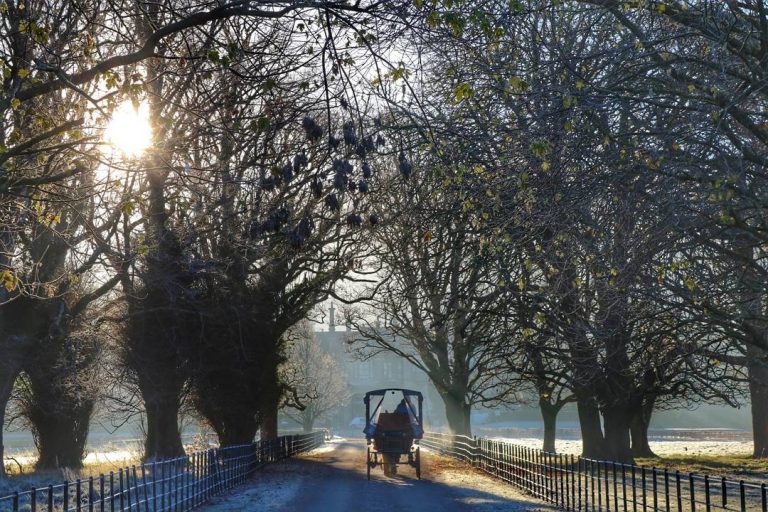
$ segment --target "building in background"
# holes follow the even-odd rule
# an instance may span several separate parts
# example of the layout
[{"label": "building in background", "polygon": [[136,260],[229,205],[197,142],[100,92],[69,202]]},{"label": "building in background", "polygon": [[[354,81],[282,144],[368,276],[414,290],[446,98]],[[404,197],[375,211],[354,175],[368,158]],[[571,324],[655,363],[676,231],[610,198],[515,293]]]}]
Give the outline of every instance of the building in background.
[{"label": "building in background", "polygon": [[336,414],[331,427],[363,431],[360,422],[365,416],[364,396],[367,391],[385,388],[405,388],[421,391],[424,396],[424,420],[427,425],[439,425],[444,423],[444,411],[441,399],[426,374],[404,359],[391,352],[381,352],[362,361],[350,342],[355,339],[356,333],[349,325],[342,327],[336,325],[335,308],[330,304],[327,329],[322,329],[315,333],[322,349],[333,357],[345,372],[352,396],[348,403]]}]

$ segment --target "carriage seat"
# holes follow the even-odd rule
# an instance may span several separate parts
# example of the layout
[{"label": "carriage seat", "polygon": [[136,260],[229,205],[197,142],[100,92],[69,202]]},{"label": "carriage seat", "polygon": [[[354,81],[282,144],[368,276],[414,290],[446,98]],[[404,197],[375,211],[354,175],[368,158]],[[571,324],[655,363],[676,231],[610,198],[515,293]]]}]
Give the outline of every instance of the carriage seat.
[{"label": "carriage seat", "polygon": [[374,447],[377,451],[393,453],[408,453],[413,442],[414,433],[408,414],[400,413],[390,413],[384,412],[379,414],[374,437]]},{"label": "carriage seat", "polygon": [[394,413],[382,412],[379,416],[376,425],[377,432],[391,432],[395,431],[404,432],[413,435],[411,422],[408,414],[392,412]]}]

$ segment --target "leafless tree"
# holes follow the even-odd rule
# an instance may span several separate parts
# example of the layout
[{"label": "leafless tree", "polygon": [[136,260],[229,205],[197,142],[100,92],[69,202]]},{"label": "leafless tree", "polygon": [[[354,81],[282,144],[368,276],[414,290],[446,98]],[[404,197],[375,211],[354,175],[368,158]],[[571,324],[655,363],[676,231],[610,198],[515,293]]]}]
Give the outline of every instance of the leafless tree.
[{"label": "leafless tree", "polygon": [[311,432],[315,423],[332,411],[344,405],[351,396],[344,372],[332,356],[324,352],[320,347],[311,322],[304,320],[285,333],[290,343],[287,362],[283,370],[287,384],[290,390],[287,406],[282,409],[288,417],[300,424],[305,432]]}]

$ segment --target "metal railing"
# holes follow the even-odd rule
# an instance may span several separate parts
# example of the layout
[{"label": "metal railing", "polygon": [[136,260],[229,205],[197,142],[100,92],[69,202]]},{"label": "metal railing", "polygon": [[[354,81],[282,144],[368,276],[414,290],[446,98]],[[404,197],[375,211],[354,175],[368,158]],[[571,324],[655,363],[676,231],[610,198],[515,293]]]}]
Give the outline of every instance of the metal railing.
[{"label": "metal railing", "polygon": [[0,512],[116,512],[133,511],[140,512],[189,511],[207,502],[210,498],[244,482],[253,472],[268,463],[279,461],[324,445],[326,432],[319,431],[306,434],[286,435],[273,440],[256,442],[251,444],[195,452],[182,457],[135,465],[97,476],[25,491],[18,491],[11,495],[0,498]]},{"label": "metal railing", "polygon": [[753,482],[638,466],[586,458],[573,455],[555,454],[520,446],[504,441],[426,432],[420,444],[441,453],[464,461],[541,499],[566,510],[608,512],[710,512],[714,510],[749,512],[768,512],[768,491],[766,483]]}]

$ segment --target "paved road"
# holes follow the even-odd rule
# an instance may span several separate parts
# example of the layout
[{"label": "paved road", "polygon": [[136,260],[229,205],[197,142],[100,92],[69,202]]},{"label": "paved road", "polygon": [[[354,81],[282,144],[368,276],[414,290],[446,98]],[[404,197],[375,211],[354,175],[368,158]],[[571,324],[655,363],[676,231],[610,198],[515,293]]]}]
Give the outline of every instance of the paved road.
[{"label": "paved road", "polygon": [[413,469],[400,465],[398,476],[385,477],[381,468],[374,468],[371,481],[366,479],[364,446],[362,442],[342,442],[321,449],[303,457],[271,466],[256,475],[249,483],[226,496],[217,499],[203,510],[210,512],[243,512],[253,510],[274,512],[379,511],[456,512],[474,511],[523,512],[549,508],[524,496],[506,484],[477,473],[470,468],[430,454],[423,454],[423,480],[417,480]]}]

